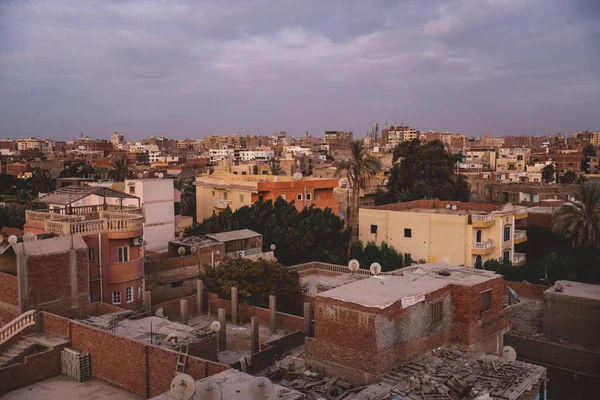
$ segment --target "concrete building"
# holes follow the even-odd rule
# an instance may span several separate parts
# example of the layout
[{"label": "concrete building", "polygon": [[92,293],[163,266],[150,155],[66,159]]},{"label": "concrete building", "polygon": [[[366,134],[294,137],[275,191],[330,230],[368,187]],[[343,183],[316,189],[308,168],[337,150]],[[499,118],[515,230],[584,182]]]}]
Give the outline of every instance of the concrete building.
[{"label": "concrete building", "polygon": [[42,233],[53,233],[59,236],[81,235],[88,248],[89,272],[89,293],[91,302],[99,301],[134,310],[142,307],[142,299],[144,275],[144,250],[143,246],[144,220],[139,198],[135,196],[104,187],[95,187],[84,185],[71,185],[41,197],[34,202],[34,210],[26,210],[25,232]]},{"label": "concrete building", "polygon": [[303,177],[299,181],[290,176],[256,175],[236,175],[224,172],[216,172],[207,176],[197,176],[194,185],[196,184],[197,220],[200,221],[229,207],[234,211],[243,206],[252,204],[257,201],[275,200],[279,197],[289,201],[294,200],[298,210],[313,205],[320,208],[330,207],[336,215],[339,210],[339,204],[334,198],[332,190],[338,186],[338,179],[327,179]]},{"label": "concrete building", "polygon": [[315,328],[314,337],[306,340],[306,365],[323,368],[326,372],[359,382],[374,382],[387,371],[441,346],[455,345],[464,349],[500,355],[503,347],[503,334],[509,329],[510,311],[503,304],[504,281],[502,276],[489,271],[468,271],[463,268],[440,264],[423,264],[416,267],[405,268],[388,275],[363,279],[317,294],[315,300]]},{"label": "concrete building", "polygon": [[496,170],[496,164],[497,154],[495,149],[491,149],[487,148],[475,149],[474,148],[465,150],[462,162],[466,165],[463,166],[464,169],[473,169]]},{"label": "concrete building", "polygon": [[527,241],[526,231],[515,229],[516,221],[527,217],[527,207],[516,207],[509,204],[502,206],[486,204],[455,202],[435,200],[418,200],[410,202],[363,208],[359,209],[359,238],[364,243],[372,241],[379,245],[384,241],[403,254],[409,254],[413,260],[423,259],[429,262],[441,262],[447,264],[471,267],[490,259],[501,259],[508,258],[515,265],[519,266],[525,264],[525,254],[515,252],[515,245]]},{"label": "concrete building", "polygon": [[135,179],[131,180],[125,180],[125,189],[128,195],[138,196],[144,217],[144,233],[145,249],[149,251],[166,251],[169,240],[174,240],[177,230],[177,216],[175,214],[176,193],[174,188],[173,179]]},{"label": "concrete building", "polygon": [[417,129],[406,126],[398,125],[392,125],[386,129],[387,145],[391,148],[393,148],[400,143],[413,140],[419,138],[419,132]]},{"label": "concrete building", "polygon": [[119,145],[123,144],[125,141],[124,134],[116,132],[114,132],[111,136],[110,141],[113,145],[115,148]]},{"label": "concrete building", "polygon": [[52,147],[51,141],[35,138],[26,138],[24,139],[17,139],[17,148],[19,151],[30,150],[38,150],[44,153],[48,152]]},{"label": "concrete building", "polygon": [[531,183],[491,183],[486,188],[486,201],[495,204],[504,204],[509,202],[513,204],[523,204],[538,203],[544,200],[568,200],[577,191],[577,185],[573,184],[558,184],[546,185]]}]

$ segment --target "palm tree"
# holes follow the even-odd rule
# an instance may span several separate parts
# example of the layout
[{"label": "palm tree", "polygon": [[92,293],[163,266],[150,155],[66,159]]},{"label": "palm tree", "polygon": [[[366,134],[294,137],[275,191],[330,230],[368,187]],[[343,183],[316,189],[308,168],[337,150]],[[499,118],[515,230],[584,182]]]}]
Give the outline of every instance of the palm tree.
[{"label": "palm tree", "polygon": [[194,217],[195,221],[196,197],[196,187],[193,185],[186,185],[181,192],[181,197],[180,201],[181,207],[181,215]]},{"label": "palm tree", "polygon": [[341,172],[345,172],[349,182],[350,188],[350,195],[349,214],[347,219],[348,224],[351,228],[351,236],[348,247],[347,254],[349,258],[352,245],[358,241],[358,214],[360,189],[365,190],[367,185],[367,179],[382,170],[381,162],[375,157],[369,154],[362,140],[350,141],[350,158],[340,161],[337,166],[336,173],[337,177]]},{"label": "palm tree", "polygon": [[280,162],[275,158],[271,158],[268,163],[268,165],[271,175],[285,175],[285,172],[281,166]]},{"label": "palm tree", "polygon": [[123,181],[131,176],[131,172],[123,159],[116,159],[114,165],[114,169],[110,171],[109,175],[112,180],[119,181]]},{"label": "palm tree", "polygon": [[586,183],[582,183],[579,187],[575,195],[575,201],[571,200],[556,211],[553,218],[553,230],[564,237],[571,242],[574,247],[583,248],[596,248],[600,247],[600,184]]}]

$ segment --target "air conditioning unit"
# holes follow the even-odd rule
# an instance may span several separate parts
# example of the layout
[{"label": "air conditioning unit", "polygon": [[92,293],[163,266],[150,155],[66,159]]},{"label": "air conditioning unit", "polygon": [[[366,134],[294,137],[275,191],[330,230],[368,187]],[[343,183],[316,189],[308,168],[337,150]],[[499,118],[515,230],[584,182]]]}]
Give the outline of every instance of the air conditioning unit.
[{"label": "air conditioning unit", "polygon": [[237,251],[237,256],[238,258],[242,258],[245,257],[245,251]]},{"label": "air conditioning unit", "polygon": [[132,240],[132,245],[137,246],[142,246],[144,244],[144,240],[143,237],[137,237],[133,239]]}]

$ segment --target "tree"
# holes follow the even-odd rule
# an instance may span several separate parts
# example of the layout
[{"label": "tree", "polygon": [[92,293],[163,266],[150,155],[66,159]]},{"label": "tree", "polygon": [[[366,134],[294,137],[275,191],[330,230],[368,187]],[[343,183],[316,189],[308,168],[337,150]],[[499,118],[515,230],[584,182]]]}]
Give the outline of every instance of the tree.
[{"label": "tree", "polygon": [[348,179],[350,190],[348,225],[351,229],[351,236],[348,244],[347,255],[350,256],[351,246],[358,241],[358,215],[360,190],[366,190],[368,178],[380,172],[382,168],[381,162],[375,157],[369,154],[362,140],[350,141],[350,158],[342,160],[338,163],[336,171],[338,177],[343,171]]},{"label": "tree", "polygon": [[387,186],[388,194],[375,199],[378,204],[383,204],[393,202],[423,199],[431,199],[469,201],[470,195],[470,188],[466,177],[460,174],[456,174],[454,169],[458,158],[449,153],[441,141],[436,140],[423,144],[416,140],[400,143],[394,150],[393,159],[394,163]]},{"label": "tree", "polygon": [[187,185],[182,188],[181,193],[181,198],[180,202],[181,206],[181,214],[185,216],[192,216],[195,220],[196,212],[196,187],[193,185]]},{"label": "tree", "polygon": [[109,177],[114,180],[122,182],[123,181],[130,178],[132,176],[132,172],[128,167],[124,159],[120,158],[115,160],[113,168],[109,173]]},{"label": "tree", "polygon": [[593,145],[591,144],[587,144],[583,149],[583,153],[584,157],[592,157],[597,156],[597,153]]},{"label": "tree", "polygon": [[3,206],[0,206],[0,230],[4,227],[11,227],[15,228],[22,229],[25,223],[25,207],[21,205],[13,203],[9,203]]},{"label": "tree", "polygon": [[382,242],[379,248],[375,243],[371,241],[363,248],[362,242],[359,242],[354,245],[352,249],[353,258],[357,259],[360,263],[361,268],[369,269],[372,263],[376,262],[380,264],[383,272],[392,271],[403,267],[403,258],[402,254],[396,251],[393,246],[389,246],[386,242]]},{"label": "tree", "polygon": [[578,177],[576,173],[574,171],[570,170],[568,170],[561,178],[561,183],[567,184],[571,184],[577,181]]},{"label": "tree", "polygon": [[285,172],[281,166],[280,161],[275,158],[271,158],[268,162],[268,167],[271,175],[285,175]]},{"label": "tree", "polygon": [[300,286],[298,273],[271,261],[261,259],[255,261],[239,258],[237,259],[229,259],[215,266],[206,265],[200,276],[207,291],[218,294],[220,298],[230,299],[231,287],[236,287],[238,291],[238,299],[242,302],[261,307],[268,308],[270,295],[275,295],[277,299],[277,310],[292,313],[299,311]]},{"label": "tree", "polygon": [[587,182],[587,178],[584,174],[580,174],[577,179],[577,184],[581,184]]},{"label": "tree", "polygon": [[567,239],[573,247],[582,248],[596,248],[600,247],[600,184],[588,183],[584,183],[579,186],[575,196],[575,201],[570,201],[561,207],[554,213],[553,220],[553,230]]},{"label": "tree", "polygon": [[555,169],[554,164],[549,164],[544,167],[543,167],[541,171],[542,177],[543,182],[548,183],[554,182],[555,178]]}]

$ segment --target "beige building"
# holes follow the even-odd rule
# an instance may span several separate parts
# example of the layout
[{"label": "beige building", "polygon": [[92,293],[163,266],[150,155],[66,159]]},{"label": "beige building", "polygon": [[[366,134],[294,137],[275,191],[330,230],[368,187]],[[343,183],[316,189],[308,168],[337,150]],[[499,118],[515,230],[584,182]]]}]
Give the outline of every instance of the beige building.
[{"label": "beige building", "polygon": [[409,254],[413,260],[424,259],[428,262],[474,267],[479,259],[482,263],[487,260],[509,258],[516,267],[525,264],[525,254],[515,252],[515,245],[527,241],[526,231],[515,229],[516,220],[526,218],[527,212],[525,207],[516,207],[509,204],[502,206],[488,204],[468,203],[433,200],[419,200],[410,202],[364,208],[359,210],[359,237],[364,244],[372,240],[379,245],[384,241],[403,254]]}]

